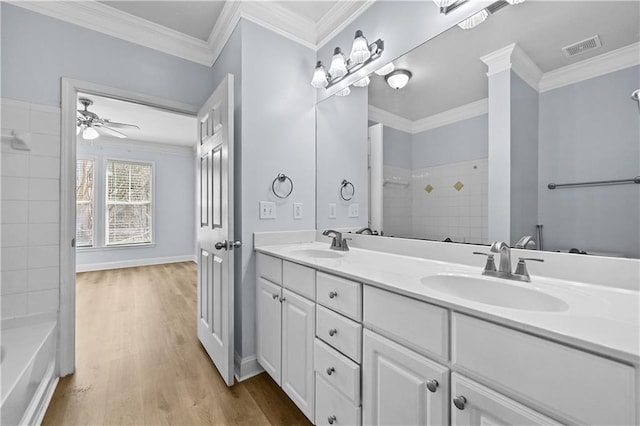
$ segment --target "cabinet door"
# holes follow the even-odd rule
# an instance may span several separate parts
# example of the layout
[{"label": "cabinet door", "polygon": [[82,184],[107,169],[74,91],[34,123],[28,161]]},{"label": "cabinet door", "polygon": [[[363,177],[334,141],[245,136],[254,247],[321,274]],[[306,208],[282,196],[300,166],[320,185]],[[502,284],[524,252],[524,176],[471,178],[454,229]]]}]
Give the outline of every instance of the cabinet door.
[{"label": "cabinet door", "polygon": [[282,388],[306,416],[313,422],[314,418],[315,388],[314,377],[313,351],[315,332],[315,303],[288,290],[283,289],[282,318]]},{"label": "cabinet door", "polygon": [[276,285],[261,277],[258,277],[257,290],[257,316],[256,321],[257,355],[257,359],[260,364],[271,377],[280,385],[281,383],[281,327],[282,323],[281,308],[281,302],[282,290],[280,286]]},{"label": "cabinet door", "polygon": [[[369,330],[364,330],[363,342],[363,423],[367,425],[443,425],[448,423],[449,369]],[[428,385],[433,391],[429,390]]]},{"label": "cabinet door", "polygon": [[451,407],[452,425],[473,425],[482,426],[505,425],[560,425],[557,422],[496,392],[491,390],[456,373],[452,373],[451,378],[452,387],[451,396]]}]

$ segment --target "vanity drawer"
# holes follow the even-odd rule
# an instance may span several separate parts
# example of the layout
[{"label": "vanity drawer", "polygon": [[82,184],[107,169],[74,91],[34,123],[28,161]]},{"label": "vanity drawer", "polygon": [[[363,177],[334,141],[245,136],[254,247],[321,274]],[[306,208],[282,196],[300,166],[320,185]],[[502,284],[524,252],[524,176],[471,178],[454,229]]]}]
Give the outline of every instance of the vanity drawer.
[{"label": "vanity drawer", "polygon": [[361,407],[353,404],[346,397],[336,390],[328,383],[324,379],[320,374],[316,373],[316,415],[315,417],[316,425],[361,425]]},{"label": "vanity drawer", "polygon": [[283,286],[295,292],[312,300],[315,298],[315,288],[316,272],[314,269],[283,260],[282,273],[282,278]]},{"label": "vanity drawer", "polygon": [[361,351],[362,325],[317,304],[316,309],[316,336],[335,348],[356,362],[361,363]]},{"label": "vanity drawer", "polygon": [[501,326],[454,312],[452,319],[452,361],[455,369],[461,369],[474,376],[483,378],[487,383],[526,402],[537,405],[553,415],[572,423],[586,425],[623,425],[636,424],[635,409],[635,383],[633,367]]},{"label": "vanity drawer", "polygon": [[317,288],[316,301],[321,304],[335,311],[343,314],[357,321],[361,321],[362,317],[362,284],[320,272],[317,272]]},{"label": "vanity drawer", "polygon": [[449,326],[447,310],[430,304],[366,285],[364,291],[364,325],[420,353],[448,361],[449,351]]},{"label": "vanity drawer", "polygon": [[353,404],[360,405],[360,366],[335,350],[320,340],[315,338],[314,367],[316,373],[324,378],[328,382],[350,399]]},{"label": "vanity drawer", "polygon": [[277,258],[260,253],[257,253],[256,263],[256,267],[258,275],[270,281],[279,285],[282,285],[282,260]]}]

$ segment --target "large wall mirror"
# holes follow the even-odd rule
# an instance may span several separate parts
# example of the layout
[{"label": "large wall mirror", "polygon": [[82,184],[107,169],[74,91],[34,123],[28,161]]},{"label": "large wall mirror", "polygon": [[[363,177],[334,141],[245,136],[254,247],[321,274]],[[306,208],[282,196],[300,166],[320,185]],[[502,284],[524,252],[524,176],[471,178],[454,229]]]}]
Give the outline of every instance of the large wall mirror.
[{"label": "large wall mirror", "polygon": [[[370,227],[389,236],[487,245],[496,238],[514,244],[523,235],[532,235],[541,249],[636,258],[640,257],[640,186],[633,181],[640,173],[640,103],[631,96],[640,86],[640,3],[633,1],[526,1],[515,5],[502,0],[487,8],[484,22],[472,28],[454,27],[393,61],[394,68],[412,73],[407,85],[393,90],[382,75],[371,74],[369,87],[352,89],[350,96],[328,98],[317,105],[317,228]],[[356,199],[347,201],[339,199],[338,186],[344,177],[356,184]],[[352,203],[357,203],[359,215],[353,215]]]}]

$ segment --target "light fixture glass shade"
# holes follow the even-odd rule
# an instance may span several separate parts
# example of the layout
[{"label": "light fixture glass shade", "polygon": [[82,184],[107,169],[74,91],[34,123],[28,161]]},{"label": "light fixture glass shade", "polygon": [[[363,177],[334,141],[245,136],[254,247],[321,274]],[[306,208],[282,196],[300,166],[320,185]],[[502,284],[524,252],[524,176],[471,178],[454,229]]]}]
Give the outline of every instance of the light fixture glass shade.
[{"label": "light fixture glass shade", "polygon": [[508,4],[509,3],[511,5],[519,4],[524,2],[526,0],[506,0]]},{"label": "light fixture glass shade", "polygon": [[445,8],[456,2],[458,0],[433,0],[434,3],[440,8]]},{"label": "light fixture glass shade", "polygon": [[488,10],[484,9],[479,12],[466,19],[458,24],[459,27],[466,30],[473,28],[478,25],[485,21],[489,15]]},{"label": "light fixture glass shade", "polygon": [[97,139],[100,135],[99,134],[93,127],[88,127],[84,130],[82,135],[84,139],[89,140]]},{"label": "light fixture glass shade", "polygon": [[346,88],[337,92],[336,93],[337,96],[348,96],[351,92],[350,88],[348,87],[346,87]]},{"label": "light fixture glass shade", "polygon": [[353,84],[354,86],[359,87],[366,87],[368,86],[370,82],[370,78],[367,76],[365,76],[365,77],[361,79],[354,83]]},{"label": "light fixture glass shade", "polygon": [[387,84],[392,88],[397,90],[405,87],[412,75],[408,70],[399,69],[392,72],[385,77]]},{"label": "light fixture glass shade", "polygon": [[395,67],[392,61],[375,71],[376,75],[384,76],[394,71]]},{"label": "light fixture glass shade", "polygon": [[80,125],[77,126],[76,135],[79,135],[82,130],[82,126]]},{"label": "light fixture glass shade", "polygon": [[311,85],[315,88],[319,89],[324,88],[328,85],[328,77],[326,72],[321,62],[322,61],[318,61],[312,78]]},{"label": "light fixture glass shade", "polygon": [[333,54],[329,70],[329,74],[331,77],[331,79],[336,79],[342,77],[347,74],[346,59],[340,48],[336,47]]},{"label": "light fixture glass shade", "polygon": [[369,51],[368,42],[366,38],[363,35],[362,31],[358,30],[355,34],[355,37],[350,55],[350,60],[355,64],[360,64],[368,60],[371,56],[371,52]]}]

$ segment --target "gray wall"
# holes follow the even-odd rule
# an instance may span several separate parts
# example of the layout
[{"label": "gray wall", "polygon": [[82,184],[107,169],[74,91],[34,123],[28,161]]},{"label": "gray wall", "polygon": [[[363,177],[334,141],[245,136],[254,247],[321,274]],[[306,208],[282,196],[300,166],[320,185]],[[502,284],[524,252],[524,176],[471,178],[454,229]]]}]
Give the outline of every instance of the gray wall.
[{"label": "gray wall", "polygon": [[538,174],[538,100],[539,94],[512,71],[511,76],[511,218],[510,245],[514,244],[523,236],[527,235],[536,236],[536,231],[538,204],[537,190]]},{"label": "gray wall", "polygon": [[106,158],[113,158],[127,160],[150,161],[155,163],[153,203],[154,207],[154,246],[108,248],[100,247],[83,249],[79,248],[76,253],[76,261],[79,268],[86,265],[128,261],[133,260],[194,256],[195,236],[195,193],[189,188],[194,188],[194,160],[193,153],[164,153],[147,150],[130,149],[125,146],[101,145],[100,138],[92,144],[78,144],[78,156],[87,155],[96,158],[96,181],[102,188],[95,187],[96,214],[102,217],[96,219],[94,232],[103,236],[100,240],[104,242],[104,216],[99,213],[104,211],[104,194]]},{"label": "gray wall", "polygon": [[383,128],[383,164],[389,166],[410,169],[412,168],[411,160],[412,150],[412,134],[399,130],[390,127],[385,125]]},{"label": "gray wall", "polygon": [[640,86],[640,67],[636,66],[540,94],[539,155],[539,220],[543,224],[545,249],[568,249],[574,247],[587,251],[591,250],[625,254],[636,257],[640,256],[640,185],[627,185],[547,190],[548,182],[563,183],[582,181],[630,178],[640,174],[640,117],[637,104],[630,99],[631,92]]},{"label": "gray wall", "polygon": [[[367,123],[368,107],[368,91],[364,88],[353,88],[350,95],[345,97],[334,96],[321,102],[317,106],[317,189],[317,229],[323,230],[331,228],[358,227],[368,226],[368,190],[367,149],[368,131]],[[352,182],[355,188],[355,194],[352,200],[346,202],[340,198],[340,185],[343,179]],[[352,203],[359,203],[359,218],[348,218],[348,206]],[[329,203],[336,203],[336,219],[328,219]]]}]

